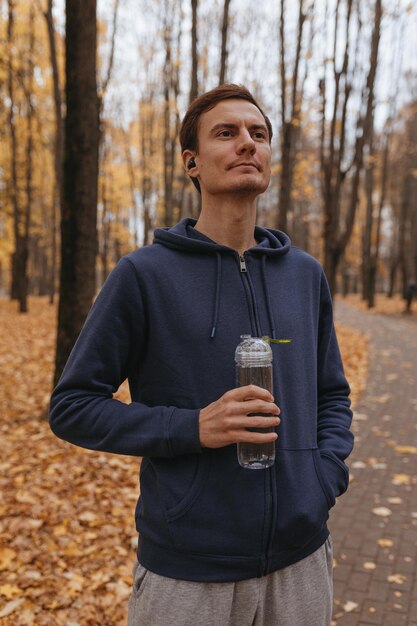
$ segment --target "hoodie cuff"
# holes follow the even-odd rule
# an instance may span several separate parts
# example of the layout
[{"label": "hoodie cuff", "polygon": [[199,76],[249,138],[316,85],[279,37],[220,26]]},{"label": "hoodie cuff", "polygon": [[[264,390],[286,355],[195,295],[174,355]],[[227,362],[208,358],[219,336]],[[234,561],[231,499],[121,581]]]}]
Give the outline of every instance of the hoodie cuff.
[{"label": "hoodie cuff", "polygon": [[168,437],[172,456],[176,456],[186,454],[198,454],[202,452],[199,437],[199,417],[200,409],[183,409],[175,408],[172,412],[170,417]]}]

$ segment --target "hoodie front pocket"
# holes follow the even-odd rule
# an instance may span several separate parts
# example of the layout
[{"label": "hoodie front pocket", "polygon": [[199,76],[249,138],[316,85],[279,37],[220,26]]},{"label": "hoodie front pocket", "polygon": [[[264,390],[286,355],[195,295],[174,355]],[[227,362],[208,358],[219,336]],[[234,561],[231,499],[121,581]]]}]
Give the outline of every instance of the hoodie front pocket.
[{"label": "hoodie front pocket", "polygon": [[140,535],[155,543],[169,546],[172,542],[167,523],[167,512],[174,511],[180,511],[187,508],[189,502],[195,498],[204,482],[206,467],[203,455],[185,455],[180,459],[151,458],[143,460],[140,475],[140,487],[141,495],[136,510],[136,527]]},{"label": "hoodie front pocket", "polygon": [[174,505],[166,509],[167,519],[172,521],[183,516],[193,505],[195,501],[199,496],[200,492],[204,485],[209,471],[209,464],[206,457],[202,455],[199,459],[197,470],[193,480],[189,487],[184,494]]},{"label": "hoodie front pocket", "polygon": [[261,550],[265,525],[265,482],[267,478],[266,472],[242,469],[237,462],[235,446],[225,448],[205,451],[202,461],[202,468],[197,481],[192,485],[188,493],[174,506],[166,510],[166,517],[171,537],[176,549],[186,552],[238,557],[258,555]]},{"label": "hoodie front pocket", "polygon": [[329,509],[332,504],[330,496],[324,489],[324,482],[318,472],[320,457],[318,449],[302,450],[290,450],[280,449],[277,455],[276,464],[277,498],[277,520],[274,537],[274,552],[300,548],[307,544],[325,528],[329,515]]}]

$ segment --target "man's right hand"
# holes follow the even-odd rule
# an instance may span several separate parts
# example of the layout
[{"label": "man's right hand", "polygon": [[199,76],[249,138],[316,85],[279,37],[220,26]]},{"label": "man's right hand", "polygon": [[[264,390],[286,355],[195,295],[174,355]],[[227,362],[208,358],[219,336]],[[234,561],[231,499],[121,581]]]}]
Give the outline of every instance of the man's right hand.
[{"label": "man's right hand", "polygon": [[[281,422],[278,417],[281,409],[273,402],[274,398],[268,391],[255,385],[249,385],[229,390],[218,399],[201,410],[199,416],[199,428],[200,446],[210,448],[217,448],[240,442],[244,442],[261,444],[275,441],[278,436],[275,432],[262,433],[249,431],[248,428],[274,428]],[[268,417],[247,414],[273,414]]]}]

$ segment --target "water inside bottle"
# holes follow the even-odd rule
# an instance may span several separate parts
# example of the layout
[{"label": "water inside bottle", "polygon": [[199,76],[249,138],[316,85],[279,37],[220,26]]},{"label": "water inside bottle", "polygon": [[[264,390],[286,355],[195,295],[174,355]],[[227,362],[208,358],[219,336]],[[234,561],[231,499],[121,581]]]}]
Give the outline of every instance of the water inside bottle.
[{"label": "water inside bottle", "polygon": [[[275,458],[275,441],[264,444],[242,443],[238,443],[238,459],[241,466],[246,468],[257,469],[264,469],[273,465]],[[237,373],[237,386],[244,386],[253,384],[268,390],[272,392],[272,365],[251,367],[247,367],[238,365],[236,369]],[[264,428],[248,428],[254,432],[274,432],[274,427]],[[263,415],[267,418],[273,414],[264,414],[256,413],[248,415]]]}]

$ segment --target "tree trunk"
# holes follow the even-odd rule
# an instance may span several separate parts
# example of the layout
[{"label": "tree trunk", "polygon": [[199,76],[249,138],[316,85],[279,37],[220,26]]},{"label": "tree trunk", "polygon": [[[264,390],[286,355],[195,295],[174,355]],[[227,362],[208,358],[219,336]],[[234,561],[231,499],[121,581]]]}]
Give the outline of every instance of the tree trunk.
[{"label": "tree trunk", "polygon": [[19,225],[21,218],[21,210],[18,189],[17,164],[17,152],[16,125],[14,113],[15,108],[13,58],[12,54],[13,50],[14,26],[14,0],[8,0],[7,48],[8,52],[7,75],[8,99],[9,97],[8,123],[10,139],[10,190],[11,202],[13,210],[13,228],[15,248],[11,260],[11,299],[18,299],[19,295],[18,282],[18,278],[19,274],[17,270],[19,255],[17,255],[17,251],[19,239]]},{"label": "tree trunk", "polygon": [[181,28],[179,28],[176,46],[176,54],[174,57],[173,44],[173,29],[167,21],[164,26],[165,59],[164,76],[164,131],[163,142],[164,164],[164,198],[165,202],[164,221],[165,226],[172,226],[174,222],[174,189],[176,154],[176,150],[178,142],[178,136],[180,128],[180,119],[178,111],[179,81],[179,72],[180,60],[179,55],[181,39]]},{"label": "tree trunk", "polygon": [[101,261],[101,274],[100,285],[103,285],[109,273],[109,256],[111,223],[109,219],[108,209],[107,178],[105,170],[105,163],[107,156],[107,147],[104,141],[101,145],[101,156],[100,171],[102,172],[101,181],[100,197],[101,211],[101,217],[100,232],[101,236],[99,240],[99,254]]},{"label": "tree trunk", "polygon": [[96,42],[97,36],[96,13],[96,0],[66,0],[66,102],[63,201],[61,220],[61,274],[57,345],[54,382],[57,381],[88,313],[95,293],[95,272],[97,248],[97,194],[98,172],[99,117],[96,76]]},{"label": "tree trunk", "polygon": [[229,12],[230,0],[224,0],[222,31],[221,54],[220,62],[219,81],[219,85],[223,84],[225,81],[227,66],[228,51],[227,44],[228,35],[229,17]]},{"label": "tree trunk", "polygon": [[140,146],[141,144],[142,176],[142,194],[143,216],[143,245],[149,244],[149,235],[152,223],[151,220],[151,209],[150,205],[152,192],[151,163],[150,163],[152,155],[153,143],[152,138],[154,125],[153,112],[149,106],[146,119],[143,114],[141,118],[141,129],[142,129]]},{"label": "tree trunk", "polygon": [[129,180],[129,184],[133,213],[132,217],[133,217],[132,221],[134,230],[134,245],[136,249],[138,245],[139,217],[139,210],[136,191],[137,190],[136,173],[135,166],[133,162],[130,145],[129,144],[129,135],[123,130],[122,132],[125,145],[125,150]]},{"label": "tree trunk", "polygon": [[373,143],[371,139],[369,146],[369,158],[365,170],[366,211],[365,224],[362,237],[362,298],[369,302],[370,290],[370,275],[372,238],[373,224],[373,212],[374,208],[373,203],[374,181],[374,162]]},{"label": "tree trunk", "polygon": [[381,192],[379,201],[375,237],[375,245],[370,256],[369,275],[368,284],[369,288],[368,301],[368,307],[371,308],[375,306],[375,299],[377,272],[379,257],[381,236],[382,220],[382,213],[386,197],[388,170],[389,142],[390,138],[389,132],[386,133],[385,140],[381,177]]},{"label": "tree trunk", "polygon": [[398,263],[398,257],[396,254],[392,256],[392,259],[390,267],[389,282],[389,287],[387,296],[388,298],[392,298],[395,292],[395,285]]},{"label": "tree trunk", "polygon": [[199,89],[198,88],[198,49],[197,26],[197,20],[198,0],[191,0],[192,14],[191,48],[191,57],[192,61],[191,76],[191,83],[189,97],[189,103],[197,97]]},{"label": "tree trunk", "polygon": [[[413,197],[414,199],[414,209],[412,217],[411,238],[412,243],[413,241],[414,249],[414,255],[413,253],[414,261],[413,265],[414,275],[414,281],[417,282],[417,204],[416,197],[415,193]],[[414,183],[415,186],[415,180]]]},{"label": "tree trunk", "polygon": [[399,231],[398,262],[401,278],[401,288],[402,296],[405,297],[406,288],[410,278],[409,267],[409,246],[407,245],[409,240],[407,230],[410,200],[411,182],[411,177],[409,172],[406,172],[403,182],[402,198],[400,210]]},{"label": "tree trunk", "polygon": [[163,143],[164,165],[164,224],[166,226],[172,226],[173,222],[173,198],[172,179],[173,157],[171,150],[171,95],[170,91],[172,66],[171,29],[166,22],[165,29],[165,56],[164,79],[164,130]]},{"label": "tree trunk", "polygon": [[51,206],[51,240],[50,287],[49,293],[51,305],[54,300],[57,269],[57,218],[61,213],[63,202],[62,170],[63,166],[63,147],[64,139],[63,134],[62,101],[56,45],[55,30],[53,19],[53,0],[48,0],[47,10],[44,14],[47,26],[51,65],[52,69],[55,119],[55,134],[54,161],[55,183]]},{"label": "tree trunk", "polygon": [[[26,100],[28,107],[27,115],[28,129],[30,133],[27,138],[26,153],[26,206],[22,208],[19,191],[19,182],[17,162],[18,158],[17,154],[18,150],[16,131],[15,110],[14,71],[13,62],[14,17],[15,5],[14,0],[8,0],[8,9],[7,41],[9,54],[7,66],[7,81],[9,102],[8,122],[10,137],[11,171],[10,188],[11,202],[13,209],[13,227],[15,248],[12,254],[12,273],[11,298],[19,301],[19,311],[23,313],[27,311],[27,300],[28,278],[27,274],[28,254],[28,233],[30,210],[30,199],[27,194],[31,194],[31,177],[32,139],[31,135],[32,113],[30,98],[31,94],[27,95]],[[33,62],[29,61],[29,71]],[[33,18],[30,29],[33,30]]]},{"label": "tree trunk", "polygon": [[155,106],[154,102],[155,96],[153,88],[150,88],[148,92],[140,103],[139,122],[140,167],[141,178],[140,183],[143,213],[143,245],[148,245],[152,226],[152,198],[154,195],[155,181],[155,173],[152,165],[156,148],[156,144],[154,140],[155,126],[156,122],[155,115]]},{"label": "tree trunk", "polygon": [[278,207],[279,207],[277,227],[284,232],[289,232],[288,217],[292,207],[291,198],[292,183],[296,158],[296,142],[299,134],[301,105],[303,95],[299,86],[299,73],[303,35],[303,29],[306,17],[303,11],[303,0],[299,0],[299,8],[297,42],[293,73],[291,82],[292,86],[289,119],[287,119],[287,91],[286,80],[284,15],[285,11],[285,1],[281,0],[280,31],[280,61],[282,122],[281,135],[281,172]]},{"label": "tree trunk", "polygon": [[20,312],[28,312],[27,302],[29,282],[28,270],[29,252],[29,240],[33,195],[33,122],[34,112],[32,100],[34,69],[33,59],[35,42],[34,23],[34,5],[31,3],[29,22],[29,45],[27,75],[28,84],[25,88],[27,115],[26,171],[26,204],[23,219],[23,234],[21,238],[21,268],[22,274],[19,281],[21,287],[19,300],[20,306]]},{"label": "tree trunk", "polygon": [[34,69],[33,59],[35,42],[34,23],[34,5],[30,6],[29,23],[29,46],[27,52],[27,67],[18,75],[22,89],[25,95],[26,121],[25,178],[25,204],[22,208],[19,199],[19,180],[17,170],[17,147],[16,127],[14,117],[14,87],[12,53],[14,26],[14,2],[9,0],[8,7],[8,39],[9,49],[8,72],[8,87],[10,103],[9,117],[8,118],[11,142],[11,182],[14,225],[15,249],[12,256],[12,298],[19,300],[19,310],[22,314],[27,312],[27,302],[29,282],[28,273],[29,247],[29,238],[31,219],[33,180],[33,120],[34,114],[32,98]]},{"label": "tree trunk", "polygon": [[278,216],[276,226],[281,230],[287,232],[287,217],[288,211],[287,209],[286,198],[282,197],[287,188],[287,176],[285,164],[287,160],[286,156],[283,152],[289,152],[288,147],[288,136],[291,129],[287,130],[286,113],[287,101],[285,48],[285,0],[281,0],[280,5],[280,26],[279,30],[280,52],[280,68],[281,90],[281,173],[278,203]]},{"label": "tree trunk", "polygon": [[182,34],[181,21],[180,19],[177,36],[176,51],[174,65],[171,75],[171,90],[174,109],[171,137],[171,143],[170,150],[171,152],[172,166],[170,170],[172,194],[172,209],[173,223],[178,222],[181,211],[180,207],[181,195],[181,183],[187,176],[182,166],[178,177],[177,172],[178,161],[176,157],[177,147],[179,144],[179,137],[181,125],[181,120],[178,103],[180,95],[180,78],[181,56],[181,42]]}]

